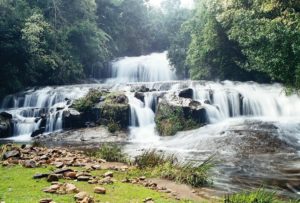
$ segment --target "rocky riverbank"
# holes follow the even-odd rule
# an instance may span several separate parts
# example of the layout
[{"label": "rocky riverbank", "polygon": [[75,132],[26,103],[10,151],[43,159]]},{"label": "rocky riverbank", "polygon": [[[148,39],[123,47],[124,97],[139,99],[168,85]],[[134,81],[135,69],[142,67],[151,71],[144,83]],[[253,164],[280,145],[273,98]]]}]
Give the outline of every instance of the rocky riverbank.
[{"label": "rocky riverbank", "polygon": [[[113,201],[116,197],[111,197],[110,193],[117,195],[120,189],[119,197],[124,192],[122,187],[127,187],[131,190],[131,195],[129,200],[141,200],[137,202],[179,202],[184,199],[190,198],[191,201],[197,202],[204,199],[199,194],[203,195],[203,191],[194,189],[186,185],[174,183],[160,179],[150,179],[148,175],[137,169],[133,166],[127,164],[111,162],[98,158],[87,156],[84,152],[75,150],[70,151],[62,148],[47,148],[27,146],[24,145],[20,147],[9,144],[1,147],[1,152],[0,171],[6,170],[8,174],[2,174],[3,177],[9,177],[13,178],[13,171],[17,170],[22,173],[28,170],[35,173],[30,177],[18,176],[19,181],[28,181],[28,184],[43,183],[43,188],[32,188],[28,185],[31,190],[38,190],[38,194],[35,198],[28,194],[31,198],[36,199],[42,196],[46,198],[39,198],[39,203],[52,203],[65,196],[74,202],[87,203],[97,202],[104,199],[110,199],[110,202],[129,202],[127,198],[119,201]],[[14,194],[6,194],[10,191],[4,190],[4,196],[0,196],[0,200],[5,201],[7,196],[14,197]],[[142,191],[146,194],[134,194],[133,190]],[[16,188],[14,185],[8,187]],[[37,191],[32,191],[33,195]],[[5,182],[2,183],[8,186]]]}]

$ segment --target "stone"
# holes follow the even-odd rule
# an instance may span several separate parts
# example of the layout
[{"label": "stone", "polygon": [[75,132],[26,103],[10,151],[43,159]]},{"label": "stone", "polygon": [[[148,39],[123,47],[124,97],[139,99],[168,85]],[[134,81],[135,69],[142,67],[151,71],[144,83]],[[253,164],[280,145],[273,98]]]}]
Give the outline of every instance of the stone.
[{"label": "stone", "polygon": [[146,177],[144,176],[140,177],[139,176],[139,180],[143,181],[146,180]]},{"label": "stone", "polygon": [[70,172],[65,172],[64,175],[64,177],[72,179],[76,179],[77,172],[76,174],[76,172],[72,172],[68,171]]},{"label": "stone", "polygon": [[54,164],[56,168],[63,168],[64,164],[63,162],[58,162]]},{"label": "stone", "polygon": [[113,172],[109,171],[107,172],[102,176],[107,177],[113,177]]},{"label": "stone", "polygon": [[13,157],[20,157],[21,154],[19,150],[10,150],[12,151],[5,152],[3,156],[4,161],[5,160]]},{"label": "stone", "polygon": [[89,196],[87,192],[81,192],[77,193],[74,197],[74,199],[78,201],[79,200],[80,201],[86,198],[86,197],[90,197]]},{"label": "stone", "polygon": [[91,177],[89,176],[80,176],[76,178],[78,179],[76,180],[81,181],[89,181]]},{"label": "stone", "polygon": [[59,169],[54,171],[54,174],[64,174],[66,172],[73,172],[74,170],[67,168],[62,168],[64,169]]},{"label": "stone", "polygon": [[51,198],[45,198],[43,199],[42,199],[38,202],[41,203],[49,203],[53,201]]},{"label": "stone", "polygon": [[153,198],[149,197],[145,199],[142,201],[145,203],[155,202],[153,200]]},{"label": "stone", "polygon": [[66,183],[65,185],[64,183],[65,190],[67,194],[76,193],[80,192],[79,191],[75,185],[74,184]]},{"label": "stone", "polygon": [[135,98],[139,99],[140,101],[144,103],[145,101],[145,97],[144,93],[140,92],[137,92],[134,94]]},{"label": "stone", "polygon": [[113,184],[114,181],[113,181],[111,177],[107,176],[109,177],[106,177],[98,181],[99,184]]},{"label": "stone", "polygon": [[90,184],[97,184],[98,182],[98,180],[94,179],[90,180],[87,182]]},{"label": "stone", "polygon": [[37,166],[36,162],[33,160],[25,160],[23,166],[26,168],[36,168]]},{"label": "stone", "polygon": [[100,170],[101,168],[101,166],[99,165],[94,165],[90,167],[95,170]]},{"label": "stone", "polygon": [[60,187],[60,185],[58,184],[54,184],[56,185],[52,185],[49,187],[44,189],[43,191],[47,193],[56,193],[56,192]]},{"label": "stone", "polygon": [[106,194],[106,189],[102,187],[96,187],[94,190],[95,193],[98,194]]},{"label": "stone", "polygon": [[33,176],[33,179],[39,179],[46,178],[50,175],[48,174],[37,174]]},{"label": "stone", "polygon": [[187,89],[181,90],[179,93],[179,97],[193,99],[194,92],[193,89],[189,88]]},{"label": "stone", "polygon": [[78,202],[81,203],[94,203],[95,202],[93,198],[91,197],[86,197],[82,200]]},{"label": "stone", "polygon": [[51,182],[58,181],[60,176],[56,174],[50,174],[47,179],[48,182]]}]

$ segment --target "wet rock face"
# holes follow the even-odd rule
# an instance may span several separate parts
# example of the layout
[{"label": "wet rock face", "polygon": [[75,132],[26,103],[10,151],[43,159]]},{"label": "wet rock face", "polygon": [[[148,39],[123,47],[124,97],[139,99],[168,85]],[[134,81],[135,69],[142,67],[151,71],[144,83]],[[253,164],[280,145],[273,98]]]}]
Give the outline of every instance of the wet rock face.
[{"label": "wet rock face", "polygon": [[12,115],[6,112],[1,112],[0,115],[0,138],[4,138],[9,137],[13,135],[13,130]]},{"label": "wet rock face", "polygon": [[189,88],[187,89],[181,90],[179,93],[179,97],[193,99],[193,95],[194,95],[193,89]]},{"label": "wet rock face", "polygon": [[206,124],[206,112],[204,108],[200,102],[194,101],[190,99],[180,98],[172,99],[169,101],[164,98],[160,99],[156,114],[155,121],[157,126],[157,130],[161,136],[168,136],[175,135],[177,132],[182,131],[189,130],[198,128]]},{"label": "wet rock face", "polygon": [[63,129],[75,129],[85,127],[87,123],[92,123],[100,125],[111,126],[112,131],[117,131],[121,129],[125,129],[129,126],[130,122],[129,120],[130,116],[130,109],[129,102],[127,97],[124,93],[120,92],[115,92],[111,93],[103,90],[92,90],[83,98],[75,101],[73,105],[69,109],[64,112],[64,116]]}]

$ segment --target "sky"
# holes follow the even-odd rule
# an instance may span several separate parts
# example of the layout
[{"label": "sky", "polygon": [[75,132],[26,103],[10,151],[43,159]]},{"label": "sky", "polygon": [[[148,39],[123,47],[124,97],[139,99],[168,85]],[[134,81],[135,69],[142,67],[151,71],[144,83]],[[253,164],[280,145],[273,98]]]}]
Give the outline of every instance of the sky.
[{"label": "sky", "polygon": [[[186,8],[193,8],[193,0],[181,0],[181,5]],[[160,4],[162,0],[151,0],[149,1],[151,5],[159,7]]]}]

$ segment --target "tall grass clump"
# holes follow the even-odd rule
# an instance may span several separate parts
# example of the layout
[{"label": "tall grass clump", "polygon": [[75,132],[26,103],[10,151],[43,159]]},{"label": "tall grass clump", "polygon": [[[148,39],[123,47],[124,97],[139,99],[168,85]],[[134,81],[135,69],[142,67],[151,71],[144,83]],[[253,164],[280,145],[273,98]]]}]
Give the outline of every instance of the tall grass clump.
[{"label": "tall grass clump", "polygon": [[121,147],[115,144],[102,144],[99,149],[95,151],[89,153],[88,155],[98,158],[104,159],[105,160],[109,162],[127,162],[128,160],[127,156],[123,151]]},{"label": "tall grass clump", "polygon": [[201,164],[197,165],[190,163],[179,163],[177,159],[176,159],[174,155],[166,155],[163,153],[159,153],[154,150],[146,151],[135,159],[135,163],[139,169],[151,169],[154,176],[158,176],[165,179],[174,181],[190,185],[194,187],[200,187],[212,184],[211,183],[209,175],[209,171],[213,166],[212,156]]},{"label": "tall grass clump", "polygon": [[263,189],[258,189],[258,190],[251,192],[245,192],[239,193],[226,197],[224,202],[227,203],[279,203],[284,202],[277,199],[276,194],[275,192],[269,192]]}]

